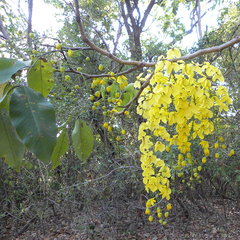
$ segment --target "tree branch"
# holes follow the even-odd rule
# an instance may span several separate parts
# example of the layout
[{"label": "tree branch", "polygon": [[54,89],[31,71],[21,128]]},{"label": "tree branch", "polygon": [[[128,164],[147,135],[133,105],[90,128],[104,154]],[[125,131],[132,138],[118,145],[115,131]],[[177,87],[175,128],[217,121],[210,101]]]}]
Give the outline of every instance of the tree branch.
[{"label": "tree branch", "polygon": [[[145,10],[143,18],[141,22],[141,27],[140,25],[141,29],[142,30],[145,25],[147,18],[149,14],[152,9],[153,5],[155,4],[155,0],[151,0],[146,10]],[[161,0],[160,4],[162,2]]]},{"label": "tree branch", "polygon": [[[94,50],[107,57],[123,65],[130,65],[142,67],[154,67],[156,63],[157,62],[147,62],[133,61],[123,60],[118,58],[112,54],[100,48],[90,41],[86,36],[83,30],[83,29],[79,12],[79,7],[78,0],[74,0],[75,4],[75,11],[76,19],[81,36],[83,41],[87,44]],[[210,53],[215,52],[221,51],[224,49],[234,45],[235,44],[240,42],[240,37],[237,36],[231,40],[221,45],[214,47],[203,49],[200,50],[194,53],[180,57],[181,58],[168,59],[168,61],[173,62],[175,62],[179,60],[183,60],[192,59],[199,56]]]},{"label": "tree branch", "polygon": [[202,33],[201,18],[201,9],[200,0],[197,0],[196,3],[197,8],[196,11],[197,16],[198,20],[198,26],[199,36],[201,40],[203,38]]},{"label": "tree branch", "polygon": [[124,114],[125,111],[130,107],[132,103],[138,99],[142,92],[148,85],[150,81],[154,74],[154,72],[153,72],[144,83],[141,87],[137,94],[136,94],[134,98],[133,98],[129,101],[121,112],[116,113],[116,115],[120,115]]},{"label": "tree branch", "polygon": [[116,41],[114,43],[114,48],[112,54],[116,54],[114,53],[116,52],[118,43],[121,36],[122,30],[122,24],[119,18],[119,26],[116,38]]},{"label": "tree branch", "polygon": [[95,30],[95,31],[99,36],[100,38],[103,42],[108,52],[110,53],[110,50],[108,45],[100,31],[92,25],[90,21],[89,22],[88,24],[90,24],[91,28]]},{"label": "tree branch", "polygon": [[[88,79],[95,78],[110,77],[111,77],[111,74],[100,74],[90,75],[85,73],[79,72],[73,69],[69,70],[64,71],[66,72],[70,72],[74,73],[79,74],[86,77]],[[117,76],[120,76],[128,74],[135,71],[140,68],[143,68],[140,66],[136,66],[134,67],[129,69],[125,71],[118,73]]]},{"label": "tree branch", "polygon": [[129,0],[125,0],[126,5],[127,7],[128,15],[130,18],[132,24],[132,28],[135,29],[138,27],[136,24],[135,20],[132,13],[133,12],[133,8],[131,7],[130,2]]},{"label": "tree branch", "polygon": [[122,0],[119,6],[120,6],[121,15],[123,18],[125,26],[127,30],[129,36],[133,35],[132,34],[129,24],[127,20],[128,17],[126,15],[124,10],[124,6]]},{"label": "tree branch", "polygon": [[27,38],[27,43],[31,48],[31,37],[30,39],[29,33],[33,32],[32,31],[32,20],[33,4],[33,0],[28,0],[28,24],[27,35],[28,33]]},{"label": "tree branch", "polygon": [[11,39],[4,27],[3,25],[1,13],[0,15],[0,30],[3,34],[3,37],[9,41],[9,43],[11,43]]}]

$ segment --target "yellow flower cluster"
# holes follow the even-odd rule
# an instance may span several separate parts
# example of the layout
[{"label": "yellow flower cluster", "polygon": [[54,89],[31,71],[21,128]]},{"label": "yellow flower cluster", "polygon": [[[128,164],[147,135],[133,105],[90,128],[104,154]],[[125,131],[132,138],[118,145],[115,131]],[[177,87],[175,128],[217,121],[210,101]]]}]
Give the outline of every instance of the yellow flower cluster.
[{"label": "yellow flower cluster", "polygon": [[[180,53],[178,49],[170,49],[167,54],[166,60],[162,55],[156,65],[153,77],[150,79],[150,83],[143,91],[138,101],[137,113],[141,115],[147,121],[142,123],[139,128],[138,140],[141,140],[140,150],[141,152],[141,166],[143,170],[143,180],[147,192],[151,191],[154,192],[158,191],[162,198],[170,199],[171,190],[169,187],[170,170],[171,164],[159,158],[157,152],[169,152],[172,145],[176,145],[180,153],[184,154],[190,152],[192,139],[199,138],[202,146],[206,155],[209,154],[208,146],[208,142],[204,141],[205,136],[213,133],[214,129],[213,118],[216,111],[228,111],[228,105],[232,102],[229,96],[226,88],[222,85],[218,86],[217,81],[223,81],[224,79],[220,70],[206,62],[202,65],[194,63],[186,63],[183,61],[171,62],[167,60],[176,57],[180,57]],[[141,73],[134,84],[135,88],[140,88],[142,81],[146,81],[150,75],[143,77]],[[215,82],[213,88],[211,82]]]}]

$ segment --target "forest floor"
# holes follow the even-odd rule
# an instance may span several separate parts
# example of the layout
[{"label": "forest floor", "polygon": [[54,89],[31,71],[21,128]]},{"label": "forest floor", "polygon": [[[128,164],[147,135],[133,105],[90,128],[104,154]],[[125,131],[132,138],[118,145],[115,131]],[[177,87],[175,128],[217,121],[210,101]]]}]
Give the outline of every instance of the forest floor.
[{"label": "forest floor", "polygon": [[165,240],[173,240],[190,239],[194,240],[207,239],[229,239],[240,240],[240,211],[236,209],[236,203],[226,200],[225,207],[227,219],[226,221],[224,217],[224,206],[222,201],[216,200],[213,207],[209,207],[208,213],[203,213],[197,209],[201,209],[199,208],[193,207],[189,218],[186,218],[184,214],[180,214],[168,219],[171,221],[165,226],[159,224],[156,218],[151,223],[147,220],[147,216],[143,215],[144,221],[140,218],[134,218],[128,215],[120,224],[107,224],[96,218],[93,226],[86,227],[77,224],[78,219],[83,213],[76,212],[71,221],[66,212],[62,209],[58,209],[56,216],[50,216],[44,223],[44,228],[41,224],[39,220],[29,219],[22,219],[18,223],[18,236],[16,233],[16,220],[14,224],[13,218],[9,218],[6,222],[0,221],[0,240],[11,239],[52,240],[75,239],[98,239],[137,240],[143,240],[147,239],[152,240],[156,240],[160,239]]}]

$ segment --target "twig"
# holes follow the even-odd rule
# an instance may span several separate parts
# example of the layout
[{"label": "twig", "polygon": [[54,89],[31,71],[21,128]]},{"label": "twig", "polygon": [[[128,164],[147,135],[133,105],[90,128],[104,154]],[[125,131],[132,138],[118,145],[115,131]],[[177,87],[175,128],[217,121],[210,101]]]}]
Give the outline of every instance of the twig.
[{"label": "twig", "polygon": [[26,223],[22,229],[16,234],[19,235],[26,231],[31,224],[35,221],[37,217],[36,216],[34,217],[30,220],[29,219],[28,223]]},{"label": "twig", "polygon": [[150,81],[154,74],[154,72],[153,72],[144,83],[141,87],[137,94],[136,94],[134,98],[133,98],[129,101],[121,112],[116,113],[116,115],[120,115],[124,114],[124,113],[131,105],[134,101],[136,101],[142,92],[148,85]]},{"label": "twig", "polygon": [[[64,71],[66,72],[72,72],[78,74],[80,74],[88,79],[93,78],[111,77],[111,74],[100,74],[90,75],[85,73],[79,72],[73,69],[69,70]],[[122,72],[118,73],[117,76],[120,76],[128,74],[135,71],[140,68],[142,67],[140,66],[136,66],[132,68]],[[56,71],[58,71],[57,69]]]},{"label": "twig", "polygon": [[[154,67],[156,64],[156,62],[147,62],[133,61],[123,60],[118,58],[112,54],[102,49],[97,46],[87,38],[84,32],[81,21],[79,10],[79,5],[78,0],[74,0],[75,6],[75,13],[76,19],[81,36],[82,40],[94,50],[111,59],[119,63],[119,64],[128,65],[132,65],[146,67]],[[167,60],[171,62],[175,62],[181,60],[185,60],[190,59],[206,54],[214,52],[222,51],[222,50],[240,42],[240,37],[236,37],[231,40],[219,46],[203,49],[191,54],[180,57],[181,58],[167,59]]]}]

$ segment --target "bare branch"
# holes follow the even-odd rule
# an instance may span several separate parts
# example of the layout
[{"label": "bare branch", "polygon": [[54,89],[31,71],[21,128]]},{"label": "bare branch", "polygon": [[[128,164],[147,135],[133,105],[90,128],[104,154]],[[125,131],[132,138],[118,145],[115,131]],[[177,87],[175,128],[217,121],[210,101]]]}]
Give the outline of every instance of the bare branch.
[{"label": "bare branch", "polygon": [[114,53],[116,52],[118,43],[121,36],[122,30],[122,24],[119,18],[119,26],[116,38],[116,41],[114,43],[114,48],[112,54],[116,54]]},{"label": "bare branch", "polygon": [[[69,70],[64,71],[66,72],[70,72],[74,73],[79,74],[86,77],[88,79],[95,78],[110,77],[111,77],[111,74],[100,74],[90,75],[85,73],[79,72],[73,69]],[[125,71],[121,72],[118,73],[117,76],[120,76],[128,74],[135,71],[140,68],[142,68],[141,66],[138,66],[134,67]]]},{"label": "bare branch", "polygon": [[[86,36],[83,30],[79,12],[79,5],[77,0],[74,0],[76,8],[75,11],[76,19],[82,39],[85,43],[89,45],[92,49],[109,58],[123,65],[132,65],[142,67],[154,67],[156,63],[157,62],[150,62],[130,61],[120,59],[104,50],[100,48],[90,41]],[[203,49],[191,54],[180,57],[181,58],[168,59],[168,61],[173,62],[175,62],[179,60],[183,60],[192,59],[199,56],[210,53],[215,52],[221,51],[224,49],[234,45],[235,44],[240,42],[240,37],[237,36],[231,40],[219,46]]]},{"label": "bare branch", "polygon": [[11,39],[4,27],[3,25],[1,13],[0,15],[0,30],[3,34],[3,37],[9,41],[9,43],[11,43]]},{"label": "bare branch", "polygon": [[175,62],[179,60],[183,60],[192,59],[199,56],[206,54],[215,52],[222,51],[222,50],[234,45],[235,44],[240,42],[240,37],[236,37],[231,40],[221,45],[214,47],[198,50],[198,51],[192,54],[186,55],[176,59],[170,59],[167,61],[174,62]]},{"label": "bare branch", "polygon": [[[141,22],[141,26],[140,26],[142,30],[145,25],[147,18],[149,14],[152,9],[153,5],[155,4],[155,0],[151,0],[146,10],[145,10],[143,18]],[[161,0],[160,4],[162,2]]]},{"label": "bare branch", "polygon": [[90,21],[89,22],[88,24],[90,24],[91,28],[94,29],[94,30],[99,36],[103,42],[108,52],[110,53],[110,50],[108,45],[100,31],[92,25]]},{"label": "bare branch", "polygon": [[130,27],[130,26],[127,19],[128,19],[128,18],[125,13],[124,6],[123,2],[121,0],[120,7],[121,15],[123,18],[125,26],[127,30],[129,36],[133,35],[132,34]]},{"label": "bare branch", "polygon": [[129,0],[125,0],[126,5],[127,7],[128,15],[130,18],[132,24],[132,28],[135,29],[138,27],[136,24],[135,20],[132,13],[133,12],[133,8],[131,7],[130,2]]}]

